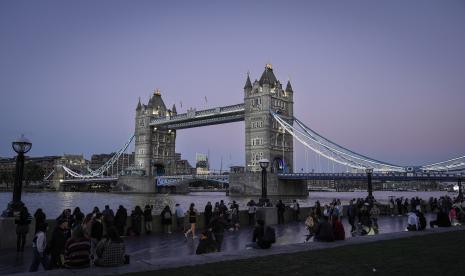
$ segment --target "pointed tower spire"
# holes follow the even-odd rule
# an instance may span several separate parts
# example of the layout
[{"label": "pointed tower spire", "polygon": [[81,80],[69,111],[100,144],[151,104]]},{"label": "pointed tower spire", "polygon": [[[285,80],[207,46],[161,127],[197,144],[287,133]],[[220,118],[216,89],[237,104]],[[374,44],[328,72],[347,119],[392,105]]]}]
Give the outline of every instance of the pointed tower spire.
[{"label": "pointed tower spire", "polygon": [[136,110],[140,110],[142,108],[141,101],[140,97],[139,96],[138,104]]},{"label": "pointed tower spire", "polygon": [[291,85],[290,80],[288,80],[285,91],[288,92],[293,92],[292,86]]},{"label": "pointed tower spire", "polygon": [[277,80],[273,72],[273,70],[272,65],[268,63],[267,65],[266,63],[265,69],[259,81],[260,85],[262,86],[263,84],[274,85],[277,81]]},{"label": "pointed tower spire", "polygon": [[252,87],[251,80],[250,82],[249,72],[247,72],[247,77],[246,82],[244,88],[245,89],[251,89]]},{"label": "pointed tower spire", "polygon": [[175,104],[174,103],[171,110],[173,114],[177,114],[177,112]]}]

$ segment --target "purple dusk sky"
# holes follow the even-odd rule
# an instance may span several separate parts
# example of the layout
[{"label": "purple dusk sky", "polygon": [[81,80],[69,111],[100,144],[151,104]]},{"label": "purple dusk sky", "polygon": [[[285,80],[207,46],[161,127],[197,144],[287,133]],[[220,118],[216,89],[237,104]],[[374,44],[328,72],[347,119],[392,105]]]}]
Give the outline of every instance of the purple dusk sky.
[{"label": "purple dusk sky", "polygon": [[[252,80],[260,77],[266,62],[272,63],[276,75],[284,84],[290,76],[295,93],[295,116],[328,138],[355,151],[380,160],[402,165],[432,163],[465,154],[465,2],[460,0],[336,1],[32,1],[2,0],[0,4],[0,156],[13,156],[11,141],[23,133],[33,141],[31,156],[73,154],[109,153],[122,146],[134,130],[135,110],[139,96],[146,104],[154,88],[160,88],[165,103],[170,107],[175,102],[179,113],[190,107],[202,108],[241,103],[246,72],[250,71]],[[225,165],[244,165],[244,123],[239,123],[178,131],[176,151],[192,162],[196,152],[209,153],[213,168],[219,168],[221,156]],[[297,168],[306,166],[302,147],[296,147]]]}]

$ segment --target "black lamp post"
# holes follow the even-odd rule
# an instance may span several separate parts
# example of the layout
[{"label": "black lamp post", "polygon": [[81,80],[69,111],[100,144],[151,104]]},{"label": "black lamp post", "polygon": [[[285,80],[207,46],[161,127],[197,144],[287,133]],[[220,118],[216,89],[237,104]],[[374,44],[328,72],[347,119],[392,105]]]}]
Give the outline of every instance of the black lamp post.
[{"label": "black lamp post", "polygon": [[366,168],[367,178],[368,189],[368,194],[367,198],[366,198],[369,203],[372,203],[374,201],[374,197],[372,193],[373,192],[372,185],[372,177],[373,169],[371,168]]},{"label": "black lamp post", "polygon": [[29,140],[22,135],[21,137],[16,140],[12,142],[12,146],[15,152],[18,154],[16,158],[16,167],[15,180],[13,192],[13,197],[12,201],[8,204],[8,208],[3,215],[10,217],[15,215],[15,213],[20,211],[24,204],[21,200],[22,188],[23,175],[24,169],[24,154],[30,151],[32,144]]},{"label": "black lamp post", "polygon": [[267,172],[266,170],[269,164],[269,160],[267,159],[260,159],[259,162],[260,166],[262,169],[262,189],[261,200],[264,204],[265,203],[267,196]]}]

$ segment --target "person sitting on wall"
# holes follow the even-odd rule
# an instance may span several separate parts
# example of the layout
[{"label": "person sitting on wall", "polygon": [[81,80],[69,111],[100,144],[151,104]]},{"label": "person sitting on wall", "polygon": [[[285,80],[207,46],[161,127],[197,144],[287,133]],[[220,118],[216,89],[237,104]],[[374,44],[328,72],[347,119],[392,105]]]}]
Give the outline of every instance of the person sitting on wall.
[{"label": "person sitting on wall", "polygon": [[246,248],[251,249],[249,248],[262,249],[266,249],[270,248],[272,244],[276,242],[276,237],[275,230],[271,227],[269,226],[265,227],[265,222],[262,220],[257,220],[257,224],[255,227],[253,232],[252,243],[247,245]]},{"label": "person sitting on wall", "polygon": [[330,242],[334,241],[334,237],[333,230],[331,225],[328,221],[328,217],[327,216],[323,216],[319,223],[318,223],[314,239],[315,241]]},{"label": "person sitting on wall", "polygon": [[209,231],[205,231],[201,233],[199,243],[196,252],[197,255],[215,252],[217,252],[217,246],[214,240],[213,241],[212,233]]}]

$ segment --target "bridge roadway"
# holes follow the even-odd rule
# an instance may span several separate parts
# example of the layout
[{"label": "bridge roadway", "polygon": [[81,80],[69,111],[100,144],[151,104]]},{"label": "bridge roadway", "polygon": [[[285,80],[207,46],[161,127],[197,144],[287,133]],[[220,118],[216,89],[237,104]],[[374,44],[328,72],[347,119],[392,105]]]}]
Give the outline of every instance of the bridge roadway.
[{"label": "bridge roadway", "polygon": [[162,126],[171,129],[181,129],[205,126],[235,122],[244,120],[245,108],[245,104],[237,104],[228,106],[218,107],[210,109],[196,111],[195,109],[191,109],[184,113],[162,118],[155,118],[151,120],[150,125],[156,127]]},{"label": "bridge roadway", "polygon": [[[462,181],[464,176],[461,174],[415,174],[411,173],[399,174],[386,174],[372,173],[372,180],[391,181],[436,181],[451,182]],[[277,175],[280,180],[367,180],[367,174],[363,173],[282,173]],[[157,182],[157,186],[163,186],[170,185],[180,180],[210,180],[222,183],[228,183],[229,177],[228,175],[179,175],[177,176],[163,176],[158,178]],[[104,177],[100,178],[68,179],[59,181],[62,184],[71,184],[94,183],[104,183],[115,182],[119,179],[116,177]]]},{"label": "bridge roadway", "polygon": [[[401,174],[384,174],[372,173],[372,180],[393,181],[437,181],[454,182],[462,179],[464,177],[462,175],[452,174],[415,174],[411,173]],[[283,173],[285,174],[278,174],[278,178],[281,180],[367,180],[367,173],[287,173],[289,174]]]}]

